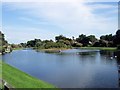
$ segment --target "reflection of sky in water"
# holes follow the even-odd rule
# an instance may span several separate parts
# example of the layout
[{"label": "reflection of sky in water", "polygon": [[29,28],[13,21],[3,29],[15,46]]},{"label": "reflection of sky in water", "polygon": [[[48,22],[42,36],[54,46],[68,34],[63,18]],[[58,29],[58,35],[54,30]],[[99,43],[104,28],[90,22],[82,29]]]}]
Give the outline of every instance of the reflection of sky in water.
[{"label": "reflection of sky in water", "polygon": [[[87,50],[75,49],[71,50],[65,50],[60,53],[53,54],[49,53],[37,52],[33,50],[25,50],[13,51],[12,53],[4,55],[3,58],[3,60],[11,65],[16,67],[25,72],[26,72],[31,75],[46,81],[59,87],[70,88],[83,88],[107,87],[111,88],[114,87],[118,87],[118,80],[117,65],[116,58],[114,58],[110,59],[111,55],[114,52],[111,52],[110,56],[108,52],[101,53],[97,50],[88,50],[88,53]],[[87,52],[87,54],[82,54],[82,52],[85,53]]]},{"label": "reflection of sky in water", "polygon": [[100,50],[93,50],[80,49],[70,49],[68,50],[61,51],[64,53],[73,53],[86,52],[95,52],[96,51],[96,52]]}]

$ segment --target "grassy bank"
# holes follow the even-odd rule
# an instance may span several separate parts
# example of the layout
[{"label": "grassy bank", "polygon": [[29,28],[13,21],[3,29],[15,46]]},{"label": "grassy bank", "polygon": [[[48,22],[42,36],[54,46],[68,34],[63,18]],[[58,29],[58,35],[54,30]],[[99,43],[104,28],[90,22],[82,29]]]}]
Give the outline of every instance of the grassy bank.
[{"label": "grassy bank", "polygon": [[114,47],[79,47],[82,49],[94,49],[103,50],[107,50],[114,51],[118,48]]},{"label": "grassy bank", "polygon": [[2,80],[1,82],[2,78],[2,62],[0,60],[0,88],[2,88]]},{"label": "grassy bank", "polygon": [[58,48],[44,49],[36,49],[37,51],[41,51],[51,53],[56,53],[61,51],[62,50],[66,50],[75,48],[80,49],[84,49],[97,50],[95,49],[102,50],[114,51],[118,49],[115,47],[74,47],[72,48]]},{"label": "grassy bank", "polygon": [[12,50],[21,50],[25,48],[23,48],[12,48]]},{"label": "grassy bank", "polygon": [[15,68],[7,64],[3,63],[2,62],[2,66],[3,74],[2,72],[3,78],[4,80],[9,83],[12,87],[17,88],[54,88],[56,87],[48,83],[33,77]]}]

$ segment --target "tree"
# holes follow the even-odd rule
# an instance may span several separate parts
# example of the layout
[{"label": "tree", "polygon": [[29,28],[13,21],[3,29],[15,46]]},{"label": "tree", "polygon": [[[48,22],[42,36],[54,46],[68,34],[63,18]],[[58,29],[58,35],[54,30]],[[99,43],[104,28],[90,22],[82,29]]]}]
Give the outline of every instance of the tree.
[{"label": "tree", "polygon": [[35,47],[37,42],[41,42],[41,40],[39,39],[35,39],[33,40],[27,41],[27,46],[30,47]]},{"label": "tree", "polygon": [[78,38],[76,38],[76,41],[80,43],[81,43],[81,41],[87,36],[83,34],[81,34],[81,36],[80,34]]},{"label": "tree", "polygon": [[97,39],[95,36],[96,35],[89,35],[88,37],[90,42],[91,41],[93,43],[98,40]]},{"label": "tree", "polygon": [[82,47],[84,45],[82,44],[77,42],[72,45],[74,47]]},{"label": "tree", "polygon": [[108,47],[108,41],[104,40],[98,40],[100,41],[96,41],[93,45],[93,47]]},{"label": "tree", "polygon": [[6,48],[7,48],[8,44],[8,43],[5,39],[5,38],[4,34],[0,31],[0,53],[4,53]]},{"label": "tree", "polygon": [[40,41],[36,42],[36,43],[35,47],[39,47],[43,44],[41,43],[43,42]]},{"label": "tree", "polygon": [[5,45],[9,44],[8,43],[5,39],[5,38],[4,34],[0,31],[0,46]]},{"label": "tree", "polygon": [[75,39],[75,37],[73,35],[72,38],[73,42]]},{"label": "tree", "polygon": [[82,44],[83,46],[87,46],[92,44],[93,43],[89,43],[91,42],[89,41],[94,42],[96,39],[94,35],[87,36],[83,34],[81,34],[81,36],[80,34],[78,38],[76,38],[76,40],[77,42]]},{"label": "tree", "polygon": [[103,35],[99,38],[102,40],[113,41],[113,35],[111,34],[107,35]]},{"label": "tree", "polygon": [[74,42],[73,41],[72,39],[68,38],[64,37],[66,36],[60,35],[55,37],[56,42],[62,43],[68,46],[72,46]]},{"label": "tree", "polygon": [[61,40],[67,40],[65,39],[67,38],[62,35],[58,35],[60,36],[56,36],[55,39],[57,42]]},{"label": "tree", "polygon": [[118,31],[117,29],[116,35],[114,37],[113,42],[115,46],[116,46],[120,45],[120,28]]},{"label": "tree", "polygon": [[27,47],[27,43],[20,43],[21,46],[25,48]]},{"label": "tree", "polygon": [[27,42],[27,46],[30,47],[34,47],[35,45],[35,41],[33,40],[31,40]]},{"label": "tree", "polygon": [[120,45],[118,45],[117,48],[117,50],[120,50]]}]

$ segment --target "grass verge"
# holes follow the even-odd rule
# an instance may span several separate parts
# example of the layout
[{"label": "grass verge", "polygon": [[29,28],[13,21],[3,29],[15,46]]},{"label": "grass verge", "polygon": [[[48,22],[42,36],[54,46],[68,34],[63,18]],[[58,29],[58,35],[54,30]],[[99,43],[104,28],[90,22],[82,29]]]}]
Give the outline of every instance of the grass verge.
[{"label": "grass verge", "polygon": [[[17,88],[54,88],[56,87],[48,83],[33,77],[15,68],[3,62],[2,63],[2,70],[3,72],[2,73],[3,77],[2,75],[3,80],[4,80],[12,86],[12,87]],[[1,65],[1,61],[0,63]]]},{"label": "grass verge", "polygon": [[21,50],[25,48],[23,48],[14,48],[11,50]]},{"label": "grass verge", "polygon": [[0,60],[0,88],[2,88],[2,80],[1,82],[2,78],[2,62]]}]

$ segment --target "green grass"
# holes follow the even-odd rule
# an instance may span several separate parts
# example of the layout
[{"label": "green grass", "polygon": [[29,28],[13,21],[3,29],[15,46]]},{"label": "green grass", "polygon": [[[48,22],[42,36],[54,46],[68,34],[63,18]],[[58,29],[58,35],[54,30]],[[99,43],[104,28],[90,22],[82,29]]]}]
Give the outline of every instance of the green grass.
[{"label": "green grass", "polygon": [[115,47],[79,47],[82,49],[93,49],[106,50],[114,51],[118,48]]},{"label": "green grass", "polygon": [[8,83],[14,88],[54,88],[56,87],[48,83],[33,77],[15,68],[7,64],[2,62],[2,68],[3,72],[2,73],[3,77],[2,75],[3,80],[4,80]]},{"label": "green grass", "polygon": [[[2,63],[0,61],[0,80],[3,80],[2,79]],[[2,88],[2,82],[0,81],[0,88]]]},{"label": "green grass", "polygon": [[21,50],[25,48],[23,48],[14,48],[11,50]]}]

